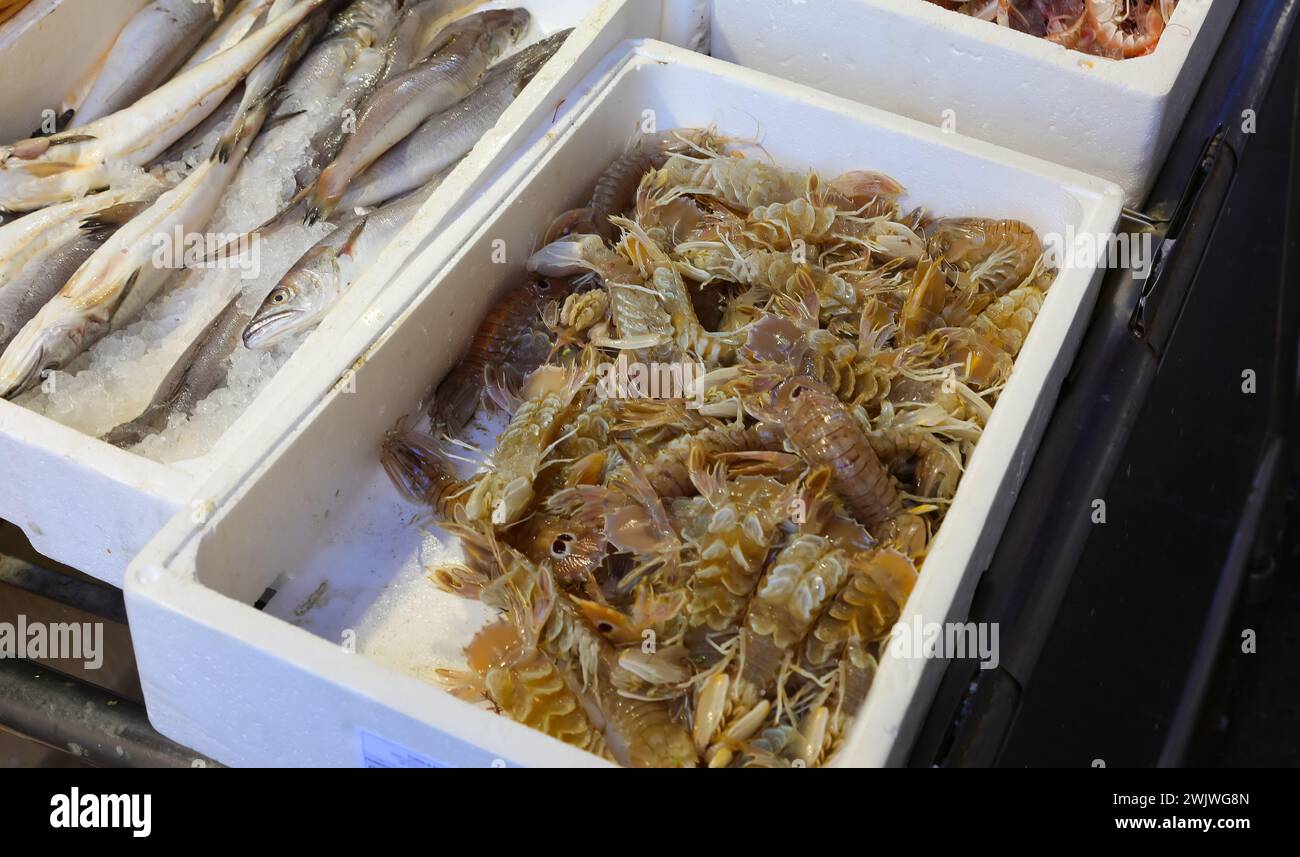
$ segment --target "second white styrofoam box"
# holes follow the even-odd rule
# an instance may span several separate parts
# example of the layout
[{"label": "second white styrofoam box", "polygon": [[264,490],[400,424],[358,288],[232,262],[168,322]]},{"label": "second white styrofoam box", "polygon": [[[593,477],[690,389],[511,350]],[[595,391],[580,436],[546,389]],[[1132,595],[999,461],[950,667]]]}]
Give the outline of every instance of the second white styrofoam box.
[{"label": "second white styrofoam box", "polygon": [[[208,476],[228,468],[244,468],[245,443],[255,423],[281,406],[282,390],[299,387],[298,374],[309,371],[333,350],[334,329],[348,329],[407,259],[454,219],[465,201],[486,186],[527,140],[541,134],[570,107],[563,100],[622,39],[659,35],[668,9],[681,4],[679,0],[547,0],[494,0],[483,7],[522,6],[534,13],[529,41],[570,26],[577,30],[491,131],[433,195],[407,230],[397,237],[382,258],[337,306],[318,334],[312,337],[204,458],[172,465],[160,464],[116,448],[7,401],[0,401],[0,517],[21,527],[41,554],[119,586],[128,562],[180,509],[201,520],[205,506],[193,500],[194,489]],[[82,28],[101,26],[100,16],[67,15],[67,9],[90,0],[37,0],[47,14],[21,29],[0,53],[0,69],[38,52],[45,61],[84,50]],[[104,14],[125,21],[132,11],[132,2],[114,0]],[[65,82],[55,78],[47,95],[55,104],[64,94]]]},{"label": "second white styrofoam box", "polygon": [[[1115,185],[656,41],[625,45],[606,81],[579,101],[571,120],[535,142],[463,216],[460,224],[411,261],[371,308],[378,327],[339,332],[335,350],[360,357],[320,367],[327,391],[301,393],[248,438],[256,466],[212,479],[199,491],[213,506],[205,525],[176,517],[132,565],[127,578],[127,605],[151,722],[161,733],[225,763],[240,765],[341,765],[395,763],[446,765],[591,765],[601,760],[447,694],[435,684],[435,669],[462,664],[462,647],[489,616],[483,606],[444,594],[427,579],[434,538],[420,523],[428,514],[398,497],[378,461],[383,434],[454,365],[494,300],[527,279],[524,265],[552,216],[587,199],[597,177],[650,116],[660,129],[715,124],[723,132],[744,137],[762,127],[761,149],[782,165],[834,175],[849,169],[882,169],[908,187],[908,201],[942,214],[1021,218],[1046,233],[1107,234],[1117,223],[1123,194]],[[906,609],[904,622],[964,618],[975,582],[993,550],[1095,301],[1100,272],[1091,268],[1061,271],[989,424]],[[837,764],[882,764],[900,759],[932,691],[940,662],[885,657],[875,687]]]},{"label": "second white styrofoam box", "polygon": [[918,0],[713,0],[711,52],[718,57],[1115,181],[1126,191],[1128,204],[1138,206],[1145,200],[1237,6],[1237,0],[1180,0],[1156,50],[1151,55],[1119,61],[1095,57]]}]

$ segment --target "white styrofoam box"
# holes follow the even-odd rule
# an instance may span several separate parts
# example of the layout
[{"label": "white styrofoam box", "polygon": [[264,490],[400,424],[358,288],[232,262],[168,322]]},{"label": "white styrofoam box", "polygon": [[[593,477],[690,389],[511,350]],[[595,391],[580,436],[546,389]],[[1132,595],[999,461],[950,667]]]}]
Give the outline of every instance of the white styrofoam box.
[{"label": "white styrofoam box", "polygon": [[713,0],[664,0],[664,7],[660,40],[696,51],[707,53]]},{"label": "white styrofoam box", "polygon": [[60,103],[94,67],[112,45],[121,29],[132,16],[146,5],[149,0],[33,0],[20,13],[0,26],[0,80],[4,86],[3,108],[0,112],[0,140],[7,142],[29,136],[41,123],[44,110],[58,111]]},{"label": "white styrofoam box", "polygon": [[[552,216],[586,199],[597,177],[651,110],[658,128],[715,124],[724,132],[744,136],[762,126],[762,147],[778,163],[833,175],[849,169],[883,169],[909,188],[908,204],[924,204],[936,213],[1021,218],[1043,233],[1109,234],[1118,220],[1123,192],[1113,184],[652,40],[625,46],[602,84],[573,99],[580,106],[531,145],[462,216],[403,269],[370,308],[376,324],[344,331],[310,383],[288,391],[281,408],[246,436],[252,467],[216,475],[199,490],[212,509],[205,525],[175,517],[133,563],[127,575],[126,598],[150,719],[160,732],[215,759],[234,765],[350,765],[359,763],[361,742],[373,736],[438,765],[591,765],[600,760],[444,693],[433,681],[434,669],[459,663],[461,648],[488,615],[482,606],[445,595],[427,580],[429,538],[418,521],[425,514],[396,495],[378,460],[383,435],[456,362],[493,300],[525,279],[524,264]],[[904,614],[905,622],[965,617],[974,584],[993,551],[1095,301],[1101,273],[1092,268],[1061,271],[984,435]],[[838,764],[881,764],[899,758],[938,678],[940,662],[885,658],[874,691]],[[260,611],[251,606],[270,588],[276,592]],[[504,245],[507,264],[493,258]]]},{"label": "white styrofoam box", "polygon": [[[178,510],[201,519],[205,506],[192,499],[194,488],[209,475],[232,467],[241,468],[252,425],[281,407],[284,390],[298,386],[297,376],[331,352],[339,332],[357,324],[366,306],[412,255],[423,247],[507,164],[516,150],[570,108],[563,100],[621,40],[658,34],[666,14],[659,0],[494,0],[482,8],[522,5],[535,16],[531,39],[574,25],[578,29],[533,83],[423,207],[409,228],[395,239],[382,258],[350,292],[311,339],[205,457],[175,465],[162,465],[110,446],[7,401],[0,401],[0,517],[21,527],[41,554],[119,586],[128,562]],[[59,21],[59,33],[76,33],[100,19],[74,16]],[[45,39],[43,50],[60,51],[64,42]],[[64,0],[65,7],[87,0]],[[50,97],[61,97],[63,90],[57,87]],[[69,50],[80,43],[68,38]],[[0,65],[11,58],[0,53]]]},{"label": "white styrofoam box", "polygon": [[1145,57],[1116,61],[1094,57],[918,0],[713,0],[711,50],[715,56],[936,125],[952,121],[956,131],[1114,181],[1126,190],[1128,204],[1140,205],[1147,196],[1237,6],[1237,0],[1181,0],[1155,52]]}]

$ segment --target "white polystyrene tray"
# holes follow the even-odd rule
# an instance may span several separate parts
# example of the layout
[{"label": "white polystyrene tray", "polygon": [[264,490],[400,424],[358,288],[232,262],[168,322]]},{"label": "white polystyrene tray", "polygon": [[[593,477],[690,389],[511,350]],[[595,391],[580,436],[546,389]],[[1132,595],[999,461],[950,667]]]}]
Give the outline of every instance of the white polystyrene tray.
[{"label": "white polystyrene tray", "polygon": [[[326,332],[310,340],[204,458],[165,466],[105,444],[10,402],[0,400],[0,517],[21,527],[41,554],[119,586],[128,562],[171,517],[181,510],[201,521],[206,507],[192,498],[196,486],[216,472],[247,469],[245,446],[254,424],[280,408],[284,390],[299,387],[301,374],[311,375],[321,353],[333,352],[334,330],[367,323],[362,310],[409,257],[429,241],[508,161],[517,148],[566,109],[563,99],[615,45],[626,38],[659,35],[665,13],[659,0],[495,0],[485,6],[524,6],[534,13],[534,34],[578,26],[556,57],[420,211],[409,229],[398,237],[371,272],[347,295],[323,326]],[[102,26],[100,15],[67,15],[65,9],[91,0],[66,0],[8,45],[0,45],[0,80],[10,92],[10,70],[40,55],[39,68],[81,57],[86,42],[84,30]],[[46,91],[38,83],[46,78],[24,72],[12,79],[22,81],[24,99],[44,91],[44,100],[56,105],[67,89],[61,76]],[[124,18],[133,10],[127,0],[101,4]],[[22,15],[43,11],[48,1],[39,0]],[[25,118],[14,138],[32,130]]]},{"label": "white polystyrene tray", "polygon": [[939,126],[951,118],[956,131],[1114,181],[1124,188],[1130,205],[1140,205],[1146,197],[1237,6],[1237,0],[1181,0],[1154,54],[1118,62],[1090,56],[917,0],[713,0],[711,50],[715,56]]},{"label": "white polystyrene tray", "polygon": [[[433,684],[433,669],[457,663],[461,648],[486,614],[481,606],[445,595],[428,582],[421,558],[420,510],[397,497],[378,461],[383,433],[453,365],[494,298],[525,279],[524,264],[551,216],[584,200],[598,174],[652,110],[658,129],[712,124],[741,137],[762,128],[762,147],[779,163],[837,174],[846,169],[882,169],[908,186],[911,200],[943,213],[1021,218],[1042,232],[1110,233],[1119,218],[1122,191],[1110,183],[658,42],[624,46],[599,89],[573,99],[579,106],[532,145],[459,220],[408,263],[370,309],[375,325],[338,332],[333,352],[316,367],[311,389],[286,390],[282,407],[245,437],[252,468],[217,475],[199,490],[213,511],[205,526],[178,515],[127,572],[127,603],[150,719],[160,732],[219,760],[234,765],[357,765],[362,734],[376,735],[438,765],[591,765],[598,759],[449,695]],[[1095,301],[1100,271],[1067,268],[1054,285],[927,560],[903,621],[964,618],[974,585],[993,551]],[[884,658],[877,684],[837,764],[882,764],[900,757],[932,692],[941,662]],[[277,592],[262,611],[250,606],[270,587]],[[503,241],[508,262],[493,262]]]}]

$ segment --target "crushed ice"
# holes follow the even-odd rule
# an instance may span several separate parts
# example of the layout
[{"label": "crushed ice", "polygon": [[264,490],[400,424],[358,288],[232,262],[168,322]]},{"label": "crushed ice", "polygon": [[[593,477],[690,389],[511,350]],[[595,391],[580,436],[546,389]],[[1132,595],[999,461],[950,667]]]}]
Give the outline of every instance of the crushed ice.
[{"label": "crushed ice", "polygon": [[[251,312],[300,257],[335,227],[326,223],[311,227],[295,223],[260,241],[260,276],[244,279],[236,269],[178,272],[135,321],[104,338],[62,371],[53,373],[42,386],[18,400],[21,405],[95,438],[138,416],[148,406],[157,387],[192,342],[239,289],[241,309]],[[132,451],[164,464],[204,457],[305,339],[306,332],[265,351],[252,351],[239,344],[229,360],[229,379],[196,407],[192,415],[173,414],[165,430],[147,438]],[[277,214],[295,192],[293,174],[308,160],[307,134],[288,132],[300,123],[286,123],[269,145],[256,146],[223,197],[206,233],[244,233]],[[179,181],[211,151],[218,135],[215,131],[178,159],[153,171],[171,185]],[[113,188],[148,180],[145,170],[122,163],[109,167]],[[311,108],[329,109],[322,103]]]}]

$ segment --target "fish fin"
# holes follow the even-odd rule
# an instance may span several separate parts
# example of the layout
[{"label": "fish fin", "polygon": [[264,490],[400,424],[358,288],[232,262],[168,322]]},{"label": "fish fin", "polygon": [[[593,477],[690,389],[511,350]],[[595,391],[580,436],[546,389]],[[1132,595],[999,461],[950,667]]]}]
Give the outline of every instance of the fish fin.
[{"label": "fish fin", "polygon": [[46,178],[70,171],[78,168],[77,164],[62,162],[46,162],[44,163],[36,163],[23,167],[23,171],[30,176],[37,178]]},{"label": "fish fin", "polygon": [[264,127],[268,116],[272,111],[274,103],[283,95],[285,88],[281,86],[267,91],[251,103],[245,111],[237,116],[215,145],[210,160],[227,163],[235,149],[247,138],[261,131]]},{"label": "fish fin", "polygon": [[33,131],[30,136],[31,139],[35,139],[52,136],[63,132],[71,122],[75,115],[75,110],[69,107],[55,118],[55,132],[49,133],[40,128]]},{"label": "fish fin", "polygon": [[356,250],[360,239],[368,223],[369,217],[362,219],[353,230],[346,241],[338,250],[337,255],[352,257]]},{"label": "fish fin", "polygon": [[307,209],[303,222],[308,226],[313,226],[322,221],[329,220],[337,206],[337,200],[326,200],[317,190],[319,186],[319,178],[316,183],[310,186],[310,197],[307,203]]},{"label": "fish fin", "polygon": [[277,231],[290,223],[294,215],[301,207],[304,199],[310,190],[309,186],[300,191],[291,199],[283,210],[256,228],[218,247],[211,255],[203,254],[195,260],[195,266],[214,260],[226,258],[233,247],[248,246],[254,236],[266,236]]},{"label": "fish fin", "polygon": [[268,131],[281,124],[303,115],[307,115],[309,111],[305,110],[300,110],[292,111],[288,113],[276,114],[270,117],[265,124],[264,131]]},{"label": "fish fin", "polygon": [[[128,278],[113,303],[110,317],[116,314],[125,303],[138,282],[143,269],[136,269]],[[101,292],[97,292],[78,302],[79,309],[87,309],[94,306],[102,296]]]},{"label": "fish fin", "polygon": [[44,156],[52,149],[58,146],[67,145],[90,141],[98,139],[94,136],[83,134],[73,134],[57,133],[53,135],[43,136],[38,135],[27,139],[18,141],[11,146],[9,156],[21,160],[34,160]]},{"label": "fish fin", "polygon": [[68,145],[94,141],[98,139],[95,135],[80,133],[61,133],[50,138],[51,142],[51,147],[63,145]]},{"label": "fish fin", "polygon": [[245,126],[245,118],[241,115],[233,122],[231,127],[219,138],[210,156],[210,160],[224,164],[228,162],[232,153],[236,146]]},{"label": "fish fin", "polygon": [[141,443],[147,437],[160,431],[165,425],[166,410],[152,404],[137,418],[129,422],[121,424],[100,437],[101,441],[121,449],[128,449]]},{"label": "fish fin", "polygon": [[83,235],[103,241],[112,236],[115,232],[148,207],[147,203],[138,201],[118,204],[101,210],[83,220],[80,225],[80,229]]}]

